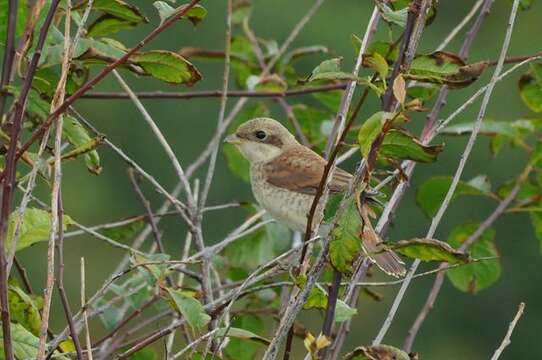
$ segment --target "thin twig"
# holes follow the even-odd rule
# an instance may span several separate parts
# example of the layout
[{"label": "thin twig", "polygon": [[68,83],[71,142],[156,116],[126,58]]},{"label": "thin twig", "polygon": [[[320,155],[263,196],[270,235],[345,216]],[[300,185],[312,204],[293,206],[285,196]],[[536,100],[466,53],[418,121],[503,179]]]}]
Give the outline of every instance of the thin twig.
[{"label": "thin twig", "polygon": [[[13,67],[15,52],[15,43],[18,5],[18,0],[9,0],[8,5],[7,25],[6,38],[4,50],[4,56],[2,68],[2,73],[0,81],[0,120],[3,120],[4,111],[7,93],[4,88],[10,84],[10,76]],[[11,349],[7,349],[10,354],[10,360],[12,356]]]},{"label": "thin twig", "polygon": [[478,0],[473,6],[469,12],[461,21],[448,35],[443,41],[437,48],[436,51],[440,51],[444,50],[459,33],[470,21],[474,17],[485,0]]},{"label": "thin twig", "polygon": [[[522,186],[527,179],[529,174],[532,170],[532,165],[529,163],[518,178],[513,188],[510,192],[498,205],[488,218],[481,223],[477,230],[466,239],[461,245],[459,251],[465,251],[485,233],[493,224],[499,218],[504,214],[510,205],[516,198]],[[403,347],[406,352],[410,352],[418,332],[427,317],[432,309],[439,294],[444,280],[444,273],[438,273],[425,303],[408,332]],[[439,268],[445,267],[447,263],[442,263]]]},{"label": "thin twig", "polygon": [[81,304],[81,308],[83,309],[82,314],[85,332],[85,336],[87,356],[88,360],[93,360],[90,332],[88,322],[87,309],[86,290],[85,283],[86,285],[85,266],[85,261],[83,256],[81,259],[81,275],[80,273],[81,279],[81,296],[80,300]]},{"label": "thin twig", "polygon": [[115,77],[125,92],[129,94],[130,98],[150,128],[164,150],[177,174],[179,181],[183,184],[183,188],[187,196],[187,200],[189,211],[192,211],[196,205],[190,187],[188,180],[182,167],[173,150],[165,138],[163,134],[141,102],[121,76],[118,71],[114,70],[112,72]]},{"label": "thin twig", "polygon": [[[62,166],[61,162],[63,119],[61,114],[56,123],[54,142],[54,159],[53,174],[51,196],[51,225],[49,231],[49,238],[47,256],[47,273],[46,288],[44,294],[44,302],[40,327],[37,360],[45,359],[46,343],[47,339],[51,304],[53,288],[55,281],[55,250],[57,241],[63,243],[63,229],[64,225],[61,193],[62,179]],[[61,70],[61,75],[55,91],[51,105],[51,109],[56,109],[57,106],[64,101],[65,93],[65,87],[68,75],[71,57],[70,49],[71,7],[71,1],[68,0],[66,4],[66,12],[64,28],[64,52]],[[57,284],[61,290],[61,297],[65,313],[69,320],[69,326],[73,341],[77,343],[77,355],[80,360],[82,357],[81,348],[77,338],[71,317],[71,311],[66,296],[62,296],[63,288],[63,279]],[[59,275],[63,276],[63,265],[61,262],[59,271]],[[61,261],[63,261],[63,253],[61,248],[59,252],[62,257]]]},{"label": "thin twig", "polygon": [[498,360],[500,356],[505,349],[511,342],[511,337],[514,330],[518,322],[523,315],[525,307],[525,303],[521,302],[519,305],[518,310],[514,318],[509,325],[508,330],[502,342],[493,355],[491,360]]},{"label": "thin twig", "polygon": [[[466,163],[474,145],[493,91],[503,67],[504,61],[510,42],[519,3],[519,0],[515,0],[512,9],[508,23],[507,29],[500,56],[499,57],[499,62],[495,69],[494,73],[487,89],[471,135],[463,153],[449,189],[444,200],[432,221],[431,225],[427,234],[426,238],[432,238],[449,204],[461,177]],[[408,272],[404,282],[399,291],[394,301],[387,317],[377,336],[373,341],[373,345],[380,344],[392,323],[396,312],[410,283],[410,281],[420,263],[420,260],[415,260]]]},{"label": "thin twig", "polygon": [[11,205],[11,201],[15,185],[16,166],[17,158],[17,146],[22,127],[26,102],[30,90],[32,79],[36,70],[49,28],[55,12],[60,0],[54,0],[51,4],[40,32],[35,51],[29,66],[25,80],[23,83],[19,97],[15,103],[15,112],[11,129],[9,147],[8,151],[6,155],[5,168],[3,172],[3,185],[2,204],[0,216],[0,302],[3,334],[4,352],[7,359],[9,360],[13,359],[13,355],[11,335],[11,326],[7,294],[7,274],[5,250],[5,239],[7,228],[7,223]]},{"label": "thin twig", "polygon": [[[153,30],[133,48],[126,52],[126,54],[104,67],[95,77],[88,81],[63,102],[54,112],[50,114],[47,118],[32,135],[28,141],[22,145],[17,155],[17,158],[27,151],[30,146],[41,137],[57,118],[60,114],[66,111],[74,102],[91,89],[108,75],[112,71],[119,66],[125,63],[130,57],[144,46],[157,37],[157,36],[183,16],[201,0],[192,0],[187,5],[183,7],[176,13],[171,16],[159,26]],[[42,30],[49,28],[46,21]],[[53,4],[58,4],[58,0],[54,0]],[[37,50],[34,54],[41,54]],[[56,6],[51,6],[52,10]]]}]

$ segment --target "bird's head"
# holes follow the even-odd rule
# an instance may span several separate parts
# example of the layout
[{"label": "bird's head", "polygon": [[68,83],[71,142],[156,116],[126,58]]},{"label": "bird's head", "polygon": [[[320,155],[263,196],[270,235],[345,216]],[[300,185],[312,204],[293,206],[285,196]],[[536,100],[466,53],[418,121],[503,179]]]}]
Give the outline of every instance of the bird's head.
[{"label": "bird's head", "polygon": [[225,142],[236,145],[240,150],[243,156],[251,163],[267,162],[282,154],[283,151],[290,146],[298,144],[294,136],[284,126],[274,119],[268,118],[255,118],[239,126],[235,133],[231,134],[225,138]]}]

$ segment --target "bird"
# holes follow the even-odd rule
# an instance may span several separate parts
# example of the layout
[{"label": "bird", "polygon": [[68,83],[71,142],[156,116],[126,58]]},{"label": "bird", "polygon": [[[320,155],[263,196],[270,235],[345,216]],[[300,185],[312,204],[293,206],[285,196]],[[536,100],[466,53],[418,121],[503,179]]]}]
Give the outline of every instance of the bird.
[{"label": "bird", "polygon": [[[239,126],[236,131],[226,137],[223,142],[235,145],[250,164],[250,180],[253,194],[259,205],[263,208],[277,221],[294,231],[305,232],[311,207],[323,176],[327,161],[311,149],[299,143],[286,127],[276,120],[264,116],[246,121]],[[364,228],[368,226],[370,231],[363,231],[363,236],[360,235],[362,247],[366,254],[381,270],[390,275],[397,277],[403,276],[406,272],[404,264],[396,254],[383,246],[372,226],[365,215],[364,220]],[[353,176],[345,170],[336,167],[328,187],[330,194],[341,193],[346,191]],[[318,223],[315,218],[313,224]]]}]

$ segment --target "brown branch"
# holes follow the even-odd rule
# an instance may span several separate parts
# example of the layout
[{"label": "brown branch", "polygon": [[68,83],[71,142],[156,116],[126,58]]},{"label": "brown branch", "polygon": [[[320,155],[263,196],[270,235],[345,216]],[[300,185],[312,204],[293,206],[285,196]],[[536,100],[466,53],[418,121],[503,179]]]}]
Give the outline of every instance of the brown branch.
[{"label": "brown branch", "polygon": [[395,62],[392,72],[387,81],[388,86],[386,92],[383,97],[383,106],[384,111],[391,111],[394,105],[395,101],[393,93],[393,84],[395,79],[399,74],[406,58],[410,42],[415,28],[416,22],[420,13],[421,4],[421,0],[415,0],[410,4],[408,12],[407,23],[403,35],[403,39],[399,53],[399,57]]},{"label": "brown branch", "polygon": [[78,360],[82,360],[84,359],[80,342],[77,335],[77,330],[73,318],[73,314],[65,291],[64,282],[64,227],[63,223],[64,211],[62,199],[62,193],[60,189],[58,196],[58,217],[59,221],[58,236],[58,241],[55,243],[59,261],[57,280],[57,286],[59,293],[63,310],[66,318],[67,319],[71,337],[75,347]]},{"label": "brown branch", "polygon": [[[346,89],[347,83],[338,83],[336,84],[325,85],[275,92],[277,91],[261,91],[239,90],[228,90],[226,94],[229,98],[245,97],[250,98],[277,98],[301,96],[314,93],[325,92],[336,90]],[[173,92],[151,91],[133,92],[139,99],[182,99],[205,98],[222,98],[223,90],[202,90],[204,91],[182,92]],[[104,100],[121,99],[129,99],[129,94],[122,92],[88,92],[80,97],[86,99],[100,99]]]},{"label": "brown branch", "polygon": [[8,7],[8,12],[6,40],[4,51],[4,57],[2,69],[2,76],[0,82],[0,121],[4,114],[5,103],[7,94],[5,88],[10,82],[10,76],[13,65],[15,53],[15,42],[17,18],[18,0],[9,0]]},{"label": "brown branch", "polygon": [[43,25],[41,29],[36,49],[27,72],[27,76],[23,84],[19,98],[15,104],[15,114],[10,134],[10,143],[6,159],[5,170],[1,173],[4,175],[2,201],[0,216],[0,303],[3,334],[4,352],[7,359],[9,360],[13,359],[13,355],[11,335],[11,328],[7,290],[7,272],[5,252],[5,238],[7,227],[7,223],[11,207],[11,202],[15,183],[17,155],[17,145],[22,127],[24,109],[27,97],[30,90],[31,82],[37,66],[46,37],[50,25],[59,0],[54,0],[52,3]]}]

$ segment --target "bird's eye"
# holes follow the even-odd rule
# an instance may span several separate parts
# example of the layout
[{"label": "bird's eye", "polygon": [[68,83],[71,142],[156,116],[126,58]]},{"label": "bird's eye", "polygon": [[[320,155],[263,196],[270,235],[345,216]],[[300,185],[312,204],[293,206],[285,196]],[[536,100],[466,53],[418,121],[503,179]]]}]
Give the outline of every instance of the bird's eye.
[{"label": "bird's eye", "polygon": [[267,134],[263,131],[256,131],[254,134],[256,138],[260,140],[264,140],[267,136]]}]

